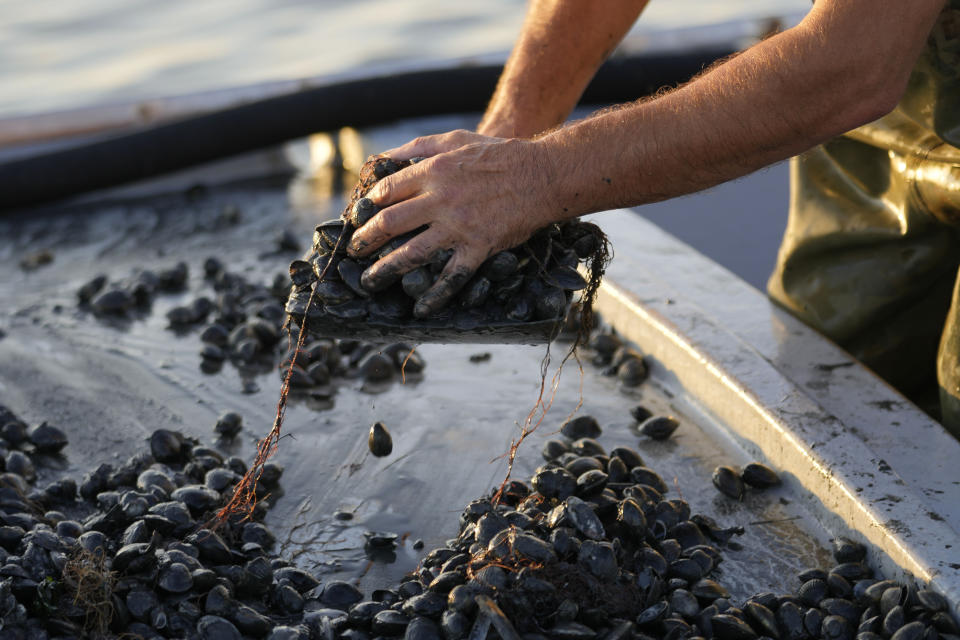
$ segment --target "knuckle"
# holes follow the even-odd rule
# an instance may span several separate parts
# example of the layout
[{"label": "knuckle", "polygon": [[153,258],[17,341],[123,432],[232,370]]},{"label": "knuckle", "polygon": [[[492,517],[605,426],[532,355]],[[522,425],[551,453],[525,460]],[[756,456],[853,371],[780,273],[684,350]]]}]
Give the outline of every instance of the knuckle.
[{"label": "knuckle", "polygon": [[398,233],[399,223],[399,217],[396,210],[388,208],[379,212],[377,216],[378,220],[379,220],[378,229],[381,233],[388,235],[394,235]]}]

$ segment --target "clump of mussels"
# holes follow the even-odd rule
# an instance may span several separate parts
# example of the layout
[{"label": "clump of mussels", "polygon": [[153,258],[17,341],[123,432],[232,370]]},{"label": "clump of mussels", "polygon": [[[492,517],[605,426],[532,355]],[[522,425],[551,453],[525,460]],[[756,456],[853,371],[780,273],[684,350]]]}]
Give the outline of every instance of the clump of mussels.
[{"label": "clump of mussels", "polygon": [[[811,640],[959,640],[960,636],[945,599],[934,591],[873,577],[862,544],[838,538],[834,550],[835,568],[802,572],[795,594],[760,593],[737,603],[714,577],[723,547],[739,529],[724,528],[705,515],[693,515],[685,500],[667,498],[668,485],[627,446],[605,451],[596,419],[583,417],[564,426],[564,436],[544,446],[545,463],[528,483],[511,480],[497,505],[490,497],[472,501],[461,514],[459,536],[424,555],[419,568],[393,588],[377,589],[368,597],[347,581],[322,581],[274,553],[275,537],[261,521],[265,508],[261,502],[250,520],[230,519],[214,531],[208,524],[245,468],[244,462],[167,429],[153,432],[147,449],[115,467],[104,463],[77,482],[63,478],[41,489],[9,466],[0,478],[0,638],[110,637],[234,639],[364,639],[446,640],[500,638],[504,640],[689,638]],[[260,496],[276,487],[283,469],[268,463],[260,480]],[[396,535],[369,532],[368,546],[395,546]],[[4,424],[19,422],[11,411],[3,409]],[[66,440],[54,433],[58,451]]]},{"label": "clump of mussels", "polygon": [[[213,290],[214,296],[198,295],[188,303],[171,308],[166,314],[170,329],[181,332],[200,328],[201,368],[206,373],[217,373],[229,361],[243,372],[256,373],[270,370],[280,365],[280,373],[284,377],[292,360],[294,364],[290,380],[292,389],[319,394],[336,380],[361,377],[365,382],[376,383],[387,382],[398,377],[402,367],[404,375],[419,374],[425,366],[423,358],[408,345],[398,342],[384,347],[356,340],[319,337],[307,343],[297,356],[286,340],[284,303],[289,292],[287,276],[281,274],[269,285],[254,282],[239,273],[228,271],[221,260],[211,255],[203,263],[204,280]],[[148,311],[157,292],[177,292],[186,290],[189,278],[189,267],[183,262],[158,271],[140,270],[125,280],[109,284],[106,276],[100,275],[83,285],[77,293],[79,304],[104,317],[128,317],[131,313]]]},{"label": "clump of mussels", "polygon": [[[606,239],[595,225],[577,221],[547,226],[520,246],[491,256],[462,288],[451,304],[427,318],[414,318],[414,302],[437,281],[449,257],[449,251],[429,264],[413,270],[383,290],[372,292],[361,286],[361,274],[377,260],[396,250],[417,232],[397,237],[368,259],[348,258],[346,250],[353,232],[377,213],[377,207],[364,194],[380,179],[409,166],[411,162],[379,157],[366,162],[360,173],[360,180],[341,218],[317,225],[310,254],[290,264],[291,292],[285,310],[298,321],[306,316],[308,325],[321,330],[325,326],[386,327],[452,327],[463,332],[485,327],[512,326],[541,323],[544,337],[552,335],[557,320],[563,317],[575,292],[587,288],[589,283],[576,270],[581,261],[588,261],[592,271],[606,259]],[[422,335],[425,340],[437,336],[436,331]],[[600,272],[590,277],[599,281]]]},{"label": "clump of mussels", "polygon": [[[591,361],[595,366],[600,367],[604,375],[616,376],[624,386],[629,387],[637,386],[646,380],[649,374],[647,365],[641,353],[619,337],[615,331],[609,328],[599,327],[591,334],[588,346],[593,353]],[[641,418],[635,416],[639,422]]]}]

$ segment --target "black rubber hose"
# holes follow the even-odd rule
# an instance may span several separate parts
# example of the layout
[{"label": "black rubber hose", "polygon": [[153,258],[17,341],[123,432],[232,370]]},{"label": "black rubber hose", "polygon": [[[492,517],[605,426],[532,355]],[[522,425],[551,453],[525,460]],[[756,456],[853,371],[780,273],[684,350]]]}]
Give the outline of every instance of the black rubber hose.
[{"label": "black rubber hose", "polygon": [[[447,68],[374,77],[324,86],[161,125],[78,146],[0,164],[0,209],[6,210],[48,202],[165,173],[287,141],[319,131],[332,131],[344,126],[364,127],[406,118],[484,110],[502,70],[502,65]],[[666,55],[638,55],[612,59],[603,65],[583,95],[581,105],[605,105],[632,100],[685,81],[717,59],[733,52],[725,48]]]}]

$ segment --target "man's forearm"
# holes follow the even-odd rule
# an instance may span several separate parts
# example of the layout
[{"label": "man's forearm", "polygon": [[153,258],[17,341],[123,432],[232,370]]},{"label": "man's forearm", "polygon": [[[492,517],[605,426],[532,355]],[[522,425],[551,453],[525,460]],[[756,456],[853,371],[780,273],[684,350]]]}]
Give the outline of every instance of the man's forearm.
[{"label": "man's forearm", "polygon": [[597,3],[586,0],[532,0],[520,35],[477,132],[486,135],[505,137],[530,137],[564,121],[576,104],[596,70],[610,54],[630,28],[648,0],[620,0],[608,3]]},{"label": "man's forearm", "polygon": [[902,34],[915,45],[886,52],[884,44],[864,51],[864,44],[880,40],[863,31],[898,23],[894,3],[880,3],[870,11],[891,13],[870,24],[862,12],[824,9],[800,26],[764,41],[672,93],[586,119],[546,135],[538,141],[552,177],[555,202],[565,216],[646,203],[697,191],[748,173],[801,152],[821,142],[883,115],[895,106],[939,8],[937,2],[928,2],[922,7],[907,7],[913,11],[925,11],[924,20],[914,22],[915,34]]}]

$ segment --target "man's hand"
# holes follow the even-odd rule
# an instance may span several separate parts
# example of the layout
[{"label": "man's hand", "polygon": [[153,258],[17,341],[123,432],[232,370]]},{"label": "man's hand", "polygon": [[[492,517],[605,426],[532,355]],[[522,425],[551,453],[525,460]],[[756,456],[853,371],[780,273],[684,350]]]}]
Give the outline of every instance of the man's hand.
[{"label": "man's hand", "polygon": [[869,0],[820,0],[800,25],[768,38],[689,83],[654,100],[642,101],[604,112],[532,140],[491,138],[462,131],[421,139],[390,152],[400,157],[436,154],[378,182],[368,195],[384,209],[353,235],[352,254],[367,256],[391,238],[426,226],[421,233],[367,270],[362,284],[376,290],[452,248],[453,255],[436,284],[418,302],[414,313],[421,318],[442,307],[489,255],[518,244],[550,222],[592,212],[652,202],[708,188],[786,158],[884,115],[899,101],[944,0],[915,0],[910,3]]},{"label": "man's hand", "polygon": [[444,306],[489,256],[524,242],[533,232],[558,218],[560,209],[552,201],[549,162],[533,142],[520,140],[493,138],[465,131],[454,132],[417,139],[384,155],[398,159],[428,156],[423,160],[379,181],[366,195],[381,209],[374,217],[354,233],[348,251],[353,256],[369,256],[393,237],[425,227],[419,234],[378,261],[362,275],[362,286],[373,291],[387,287],[410,270],[438,259],[449,250],[453,252],[438,280],[416,303],[414,315],[421,318],[429,316]]}]

